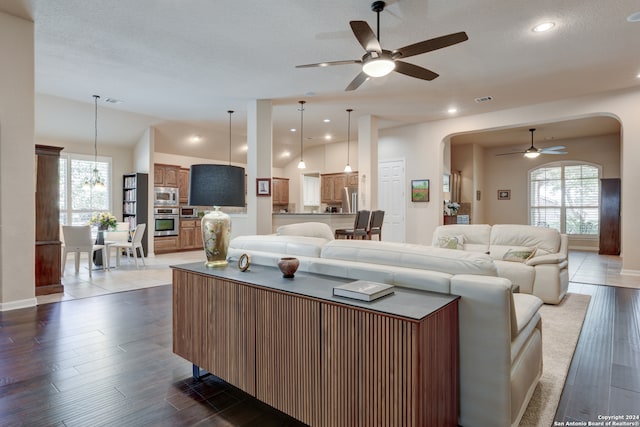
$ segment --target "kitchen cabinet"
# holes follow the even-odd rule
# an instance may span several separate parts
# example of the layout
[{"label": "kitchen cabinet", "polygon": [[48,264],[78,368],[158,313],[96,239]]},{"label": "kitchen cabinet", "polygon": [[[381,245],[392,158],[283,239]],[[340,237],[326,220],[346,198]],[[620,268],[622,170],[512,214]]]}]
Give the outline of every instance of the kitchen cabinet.
[{"label": "kitchen cabinet", "polygon": [[343,173],[321,174],[321,202],[328,204],[342,204],[342,192],[344,187],[358,187],[358,173],[354,171],[351,173]]},{"label": "kitchen cabinet", "polygon": [[179,200],[180,204],[188,204],[189,193],[190,175],[190,169],[184,168],[180,168],[178,178]]},{"label": "kitchen cabinet", "polygon": [[165,236],[161,237],[154,237],[154,252],[157,254],[174,252],[178,251],[179,247],[179,236]]},{"label": "kitchen cabinet", "polygon": [[180,250],[186,250],[202,248],[201,219],[186,219],[180,221],[180,229],[179,234],[180,246]]},{"label": "kitchen cabinet", "polygon": [[154,186],[169,187],[178,187],[180,167],[175,165],[154,164]]},{"label": "kitchen cabinet", "polygon": [[274,177],[272,180],[272,205],[285,206],[289,204],[289,179],[285,178],[278,178]]}]

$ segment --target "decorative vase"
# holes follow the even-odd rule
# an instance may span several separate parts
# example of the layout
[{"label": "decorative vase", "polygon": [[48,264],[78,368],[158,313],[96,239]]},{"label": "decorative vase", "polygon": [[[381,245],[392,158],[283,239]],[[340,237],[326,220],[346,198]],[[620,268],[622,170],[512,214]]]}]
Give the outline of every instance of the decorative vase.
[{"label": "decorative vase", "polygon": [[98,226],[98,230],[101,231],[107,231],[109,227],[107,224],[101,224]]},{"label": "decorative vase", "polygon": [[231,227],[231,220],[229,215],[219,210],[219,206],[214,206],[214,210],[206,213],[202,218],[201,227],[204,249],[207,260],[205,264],[206,267],[223,267],[227,265],[227,256]]},{"label": "decorative vase", "polygon": [[293,278],[294,274],[297,270],[299,266],[299,260],[294,257],[287,257],[281,258],[278,262],[278,266],[282,273],[284,278]]}]

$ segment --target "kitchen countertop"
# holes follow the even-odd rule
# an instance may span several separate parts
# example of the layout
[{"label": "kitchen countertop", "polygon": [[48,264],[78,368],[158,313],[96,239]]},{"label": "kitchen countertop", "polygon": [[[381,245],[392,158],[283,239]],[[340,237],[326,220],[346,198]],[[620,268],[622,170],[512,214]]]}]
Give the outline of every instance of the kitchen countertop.
[{"label": "kitchen countertop", "polygon": [[321,212],[316,213],[300,212],[289,212],[291,213],[283,212],[277,212],[279,213],[274,212],[273,215],[325,215],[329,215],[333,216],[338,215],[355,215],[355,213],[341,213]]}]

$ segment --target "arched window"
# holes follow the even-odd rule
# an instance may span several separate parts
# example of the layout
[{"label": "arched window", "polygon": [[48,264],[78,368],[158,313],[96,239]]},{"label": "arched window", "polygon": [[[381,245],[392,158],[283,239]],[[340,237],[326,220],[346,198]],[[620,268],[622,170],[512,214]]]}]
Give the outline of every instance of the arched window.
[{"label": "arched window", "polygon": [[600,171],[600,167],[595,165],[575,162],[556,162],[543,165],[529,172],[529,220],[531,225],[551,227],[570,235],[599,235]]}]

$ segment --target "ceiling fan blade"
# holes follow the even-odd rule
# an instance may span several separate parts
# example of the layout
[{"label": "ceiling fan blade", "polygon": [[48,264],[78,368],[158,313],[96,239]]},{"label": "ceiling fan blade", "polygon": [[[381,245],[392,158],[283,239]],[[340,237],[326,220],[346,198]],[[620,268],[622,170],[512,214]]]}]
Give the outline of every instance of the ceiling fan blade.
[{"label": "ceiling fan blade", "polygon": [[375,34],[369,25],[366,21],[350,21],[350,25],[355,36],[362,46],[367,52],[375,51],[378,52],[382,52],[380,44]]},{"label": "ceiling fan blade", "polygon": [[496,156],[512,155],[517,154],[523,154],[526,152],[520,151],[519,152],[515,152],[507,153],[496,154]]},{"label": "ceiling fan blade", "polygon": [[360,72],[351,82],[345,89],[345,91],[352,91],[356,89],[363,83],[367,80],[369,76],[365,73],[364,72]]},{"label": "ceiling fan blade", "polygon": [[394,56],[405,58],[425,53],[446,47],[469,40],[466,32],[459,32],[427,40],[403,47],[393,52]]},{"label": "ceiling fan blade", "polygon": [[400,61],[395,61],[395,71],[408,76],[430,81],[438,77],[439,75],[432,71],[419,66],[413,64]]},{"label": "ceiling fan blade", "polygon": [[561,155],[568,154],[568,152],[564,151],[550,151],[540,150],[539,152],[542,154],[556,154]]},{"label": "ceiling fan blade", "polygon": [[559,146],[555,146],[542,148],[539,150],[543,152],[548,151],[552,151],[561,150],[566,148],[566,146],[562,146],[558,145]]},{"label": "ceiling fan blade", "polygon": [[363,62],[360,60],[342,60],[340,61],[331,61],[318,63],[299,65],[296,66],[296,68],[301,68],[322,67],[338,65],[352,64],[356,63],[359,64]]}]

